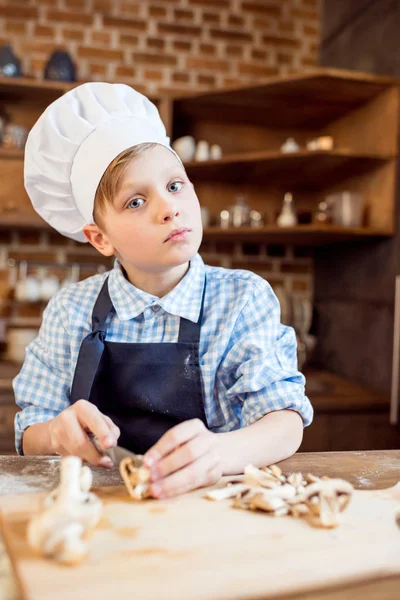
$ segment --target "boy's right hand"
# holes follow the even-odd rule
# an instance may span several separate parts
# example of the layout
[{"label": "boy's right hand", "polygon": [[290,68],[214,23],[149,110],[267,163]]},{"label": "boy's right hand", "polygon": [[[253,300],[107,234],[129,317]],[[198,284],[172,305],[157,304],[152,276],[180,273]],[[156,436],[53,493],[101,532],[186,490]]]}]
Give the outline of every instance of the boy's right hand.
[{"label": "boy's right hand", "polygon": [[101,413],[95,405],[85,400],[79,400],[48,422],[51,447],[54,452],[61,456],[75,455],[95,466],[111,467],[113,463],[109,457],[100,455],[87,435],[88,430],[97,436],[105,449],[116,445],[120,434],[120,430],[109,417]]}]

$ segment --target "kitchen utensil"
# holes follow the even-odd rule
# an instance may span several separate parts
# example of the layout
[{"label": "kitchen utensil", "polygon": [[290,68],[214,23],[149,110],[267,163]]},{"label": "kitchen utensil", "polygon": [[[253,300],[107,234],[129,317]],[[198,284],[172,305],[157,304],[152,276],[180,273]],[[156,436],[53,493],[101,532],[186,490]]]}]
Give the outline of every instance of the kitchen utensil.
[{"label": "kitchen utensil", "polygon": [[220,212],[220,226],[222,229],[226,229],[230,227],[231,221],[231,216],[229,211],[225,209]]},{"label": "kitchen utensil", "polygon": [[314,219],[316,223],[322,224],[326,224],[330,223],[331,220],[331,216],[330,209],[327,202],[323,201],[318,204],[318,210],[315,214]]},{"label": "kitchen utensil", "polygon": [[39,284],[40,294],[40,299],[44,301],[48,301],[59,291],[60,287],[60,283],[58,278],[54,275],[47,275],[46,270],[42,268],[41,271],[41,275]]},{"label": "kitchen utensil", "polygon": [[300,150],[300,146],[299,145],[295,140],[294,138],[290,137],[286,139],[286,140],[282,145],[280,149],[282,153],[291,153],[296,152]]},{"label": "kitchen utensil", "polygon": [[264,226],[264,219],[262,213],[259,212],[255,210],[251,210],[250,213],[250,226],[255,228]]},{"label": "kitchen utensil", "polygon": [[19,264],[19,271],[18,280],[15,285],[14,294],[17,301],[22,302],[37,302],[40,298],[40,283],[34,275],[27,275],[27,270],[28,266],[26,261],[21,261]]},{"label": "kitchen utensil", "polygon": [[0,75],[7,77],[18,77],[22,76],[21,65],[19,58],[15,55],[10,44],[6,43],[0,50]]},{"label": "kitchen utensil", "polygon": [[262,513],[236,510],[231,507],[231,501],[212,502],[204,499],[205,490],[199,490],[170,500],[134,502],[123,485],[93,490],[104,502],[102,520],[89,538],[89,557],[79,565],[67,568],[37,555],[26,545],[26,524],[39,507],[44,494],[20,494],[0,499],[2,532],[24,599],[36,600],[75,600],[83,589],[85,597],[106,600],[114,597],[129,598],[135,589],[135,597],[145,600],[188,600],[230,600],[296,596],[303,592],[400,575],[400,533],[395,520],[400,500],[400,485],[384,490],[365,491],[355,490],[349,505],[341,515],[339,528],[333,530],[313,528],[305,520],[288,517],[270,517]]},{"label": "kitchen utensil", "polygon": [[188,135],[177,139],[172,143],[172,147],[181,159],[183,163],[193,161],[196,149],[196,144],[195,140],[192,136]]},{"label": "kitchen utensil", "polygon": [[233,227],[239,227],[244,226],[249,224],[250,218],[250,208],[247,204],[245,197],[246,196],[238,195],[234,204],[230,207],[230,211],[232,223]]},{"label": "kitchen utensil", "polygon": [[313,151],[323,150],[328,151],[333,149],[333,138],[330,136],[321,136],[307,142],[306,146],[308,150]]},{"label": "kitchen utensil", "polygon": [[277,225],[282,227],[286,227],[293,226],[297,224],[297,217],[293,205],[293,194],[289,193],[285,193],[281,212],[277,219]]},{"label": "kitchen utensil", "polygon": [[208,142],[204,140],[200,140],[197,144],[194,159],[196,161],[205,161],[209,160],[210,156],[210,153],[209,146]]},{"label": "kitchen utensil", "polygon": [[326,199],[327,204],[331,209],[333,222],[338,225],[349,227],[358,227],[362,225],[364,209],[364,199],[363,194],[347,191],[337,193],[328,195]]},{"label": "kitchen utensil", "polygon": [[210,158],[214,160],[218,160],[222,158],[222,147],[216,144],[212,144],[210,148]]},{"label": "kitchen utensil", "polygon": [[88,437],[95,447],[100,454],[104,456],[108,456],[112,460],[114,465],[118,465],[123,458],[128,457],[133,457],[137,456],[132,452],[118,445],[107,449],[103,447],[98,437],[91,432],[87,432]]},{"label": "kitchen utensil", "polygon": [[63,50],[56,50],[50,56],[44,70],[44,79],[51,80],[69,82],[75,82],[77,78],[75,65],[71,57],[67,51]]}]

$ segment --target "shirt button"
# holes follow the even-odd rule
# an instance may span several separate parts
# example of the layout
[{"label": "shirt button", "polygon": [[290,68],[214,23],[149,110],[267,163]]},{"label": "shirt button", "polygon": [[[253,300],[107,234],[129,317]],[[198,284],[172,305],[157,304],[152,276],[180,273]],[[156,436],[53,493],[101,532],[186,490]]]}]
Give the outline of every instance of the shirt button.
[{"label": "shirt button", "polygon": [[157,305],[154,305],[151,307],[154,312],[158,312],[159,311],[161,307],[160,306],[156,304]]}]

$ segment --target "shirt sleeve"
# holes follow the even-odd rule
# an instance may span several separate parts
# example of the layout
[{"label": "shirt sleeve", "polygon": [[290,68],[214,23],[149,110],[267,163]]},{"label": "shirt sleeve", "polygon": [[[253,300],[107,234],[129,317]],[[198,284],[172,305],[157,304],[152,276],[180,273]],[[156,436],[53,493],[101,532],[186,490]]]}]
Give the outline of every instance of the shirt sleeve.
[{"label": "shirt sleeve", "polygon": [[270,285],[259,277],[254,283],[251,293],[237,320],[231,336],[230,344],[220,370],[227,400],[233,402],[235,412],[240,414],[242,427],[249,425],[270,412],[289,408],[299,413],[303,420],[304,426],[308,426],[312,421],[314,409],[305,394],[305,378],[297,369],[297,344],[294,329],[280,323],[280,304]]},{"label": "shirt sleeve", "polygon": [[25,360],[20,372],[13,381],[13,387],[17,405],[22,409],[15,417],[15,444],[17,453],[22,455],[22,437],[25,429],[33,424],[50,420],[70,405],[70,387],[71,381],[70,368],[70,341],[69,336],[61,321],[58,308],[60,302],[58,294],[50,301],[43,314],[42,324],[38,336],[27,347]]}]

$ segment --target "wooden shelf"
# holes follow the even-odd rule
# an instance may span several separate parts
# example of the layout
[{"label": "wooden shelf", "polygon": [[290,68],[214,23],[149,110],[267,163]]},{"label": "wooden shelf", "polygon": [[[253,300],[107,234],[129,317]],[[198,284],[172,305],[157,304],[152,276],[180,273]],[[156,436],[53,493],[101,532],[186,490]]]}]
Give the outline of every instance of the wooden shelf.
[{"label": "wooden shelf", "polygon": [[272,244],[287,244],[313,246],[325,245],[340,242],[372,238],[383,238],[391,236],[393,232],[364,227],[350,228],[333,225],[324,225],[311,224],[309,225],[299,225],[292,227],[280,227],[276,225],[271,225],[260,228],[245,227],[224,229],[216,226],[205,228],[203,237],[204,241],[215,241],[220,240],[238,242],[260,242]]},{"label": "wooden shelf", "polygon": [[24,149],[10,149],[0,146],[0,159],[22,160],[24,159]]},{"label": "wooden shelf", "polygon": [[42,80],[25,77],[17,78],[9,77],[0,77],[0,97],[5,98],[15,97],[36,103],[39,98],[51,96],[57,97],[81,83],[82,82],[71,83],[54,81]]},{"label": "wooden shelf", "polygon": [[[0,97],[3,98],[17,97],[26,101],[38,102],[38,100],[50,95],[57,97],[78,86],[88,81],[83,80],[71,83],[58,81],[43,80],[34,78],[26,77],[15,78],[11,77],[0,77]],[[156,103],[160,101],[160,96],[148,96],[151,101]],[[109,83],[116,83],[114,81]]]},{"label": "wooden shelf", "polygon": [[279,152],[260,151],[225,156],[218,160],[185,163],[185,167],[189,176],[195,179],[201,178],[216,179],[232,182],[243,181],[244,177],[249,183],[252,179],[260,180],[267,178],[269,184],[277,183],[281,186],[300,185],[310,185],[315,189],[319,189],[348,176],[360,175],[371,170],[371,168],[378,167],[388,160],[394,159],[394,156],[382,155],[365,155],[358,153],[353,153],[347,150],[338,149],[331,151],[312,151],[302,150],[295,153],[286,154]]},{"label": "wooden shelf", "polygon": [[31,205],[27,205],[22,211],[2,212],[0,206],[0,229],[13,227],[23,229],[53,230],[36,212]]},{"label": "wooden shelf", "polygon": [[367,102],[390,87],[399,85],[400,80],[392,77],[379,76],[336,69],[316,68],[308,71],[270,78],[257,85],[244,87],[231,87],[210,93],[204,92],[177,98],[175,110],[180,116],[191,119],[206,119],[218,122],[244,122],[258,124],[275,128],[285,128],[298,127],[317,128],[337,119]]}]

